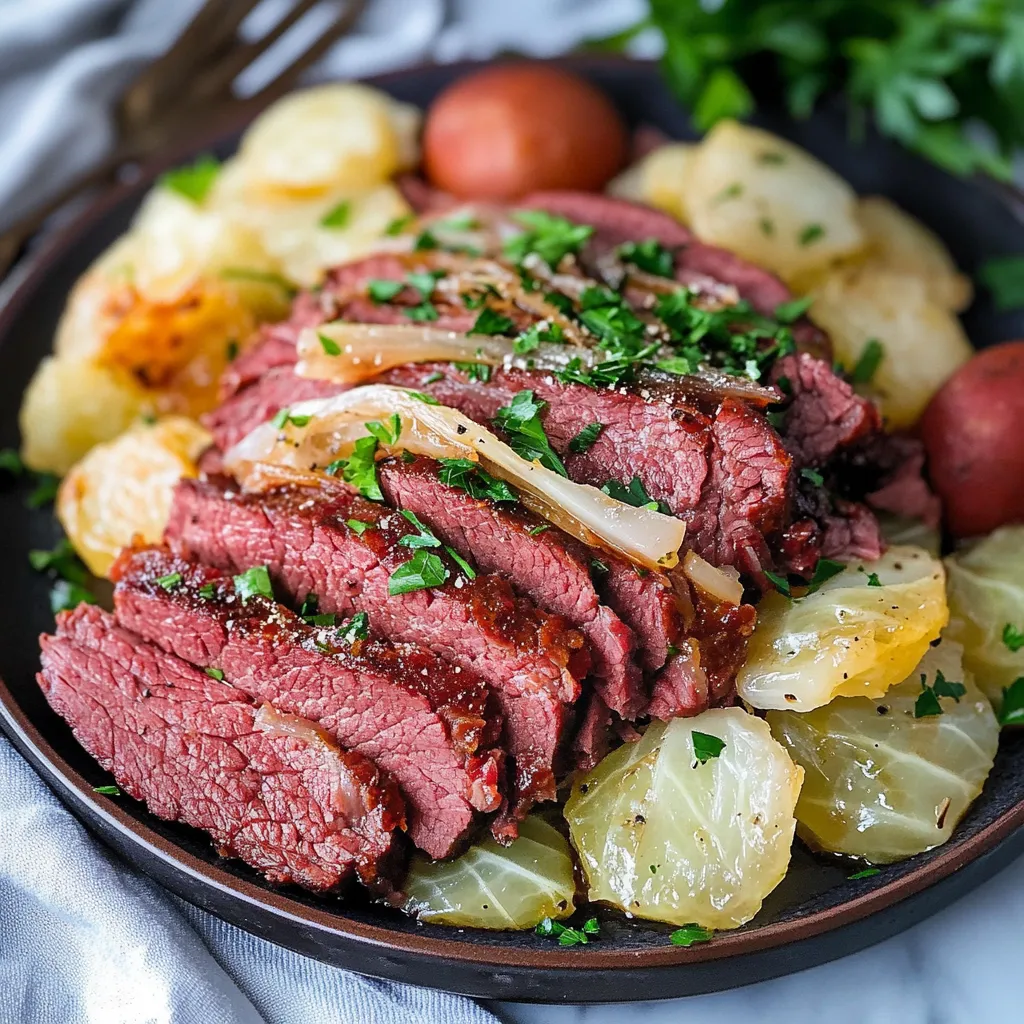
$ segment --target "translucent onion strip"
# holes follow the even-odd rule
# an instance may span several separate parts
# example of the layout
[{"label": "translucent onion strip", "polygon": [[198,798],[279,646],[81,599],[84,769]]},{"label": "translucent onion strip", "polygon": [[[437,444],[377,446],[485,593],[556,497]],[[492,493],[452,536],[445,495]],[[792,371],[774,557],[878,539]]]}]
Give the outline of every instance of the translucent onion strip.
[{"label": "translucent onion strip", "polygon": [[[437,328],[406,324],[366,324],[339,321],[301,330],[297,344],[299,360],[295,371],[301,377],[328,380],[341,384],[358,384],[372,379],[391,368],[411,363],[440,362],[484,363],[490,365],[526,365],[527,356],[516,357],[513,339],[501,336],[471,335]],[[565,366],[572,358],[578,358],[582,366],[588,367],[599,361],[599,354],[587,349],[580,349],[558,344],[543,343],[528,354],[532,366],[542,369],[557,369]]]},{"label": "translucent onion strip", "polygon": [[260,481],[274,478],[267,472],[266,463],[306,472],[323,468],[349,453],[355,440],[366,435],[365,422],[398,415],[402,424],[399,439],[385,450],[404,450],[434,458],[463,458],[478,462],[486,471],[518,488],[523,503],[587,545],[605,547],[650,570],[675,567],[686,528],[679,519],[616,501],[592,486],[575,483],[535,463],[526,461],[492,433],[450,407],[427,404],[405,389],[376,384],[354,389],[332,398],[304,402],[290,408],[290,418],[282,429],[265,422],[226,453],[225,466],[245,487],[258,488]]},{"label": "translucent onion strip", "polygon": [[686,553],[682,568],[684,574],[698,587],[721,602],[738,606],[742,601],[743,587],[734,568],[730,571],[715,567],[691,550]]}]

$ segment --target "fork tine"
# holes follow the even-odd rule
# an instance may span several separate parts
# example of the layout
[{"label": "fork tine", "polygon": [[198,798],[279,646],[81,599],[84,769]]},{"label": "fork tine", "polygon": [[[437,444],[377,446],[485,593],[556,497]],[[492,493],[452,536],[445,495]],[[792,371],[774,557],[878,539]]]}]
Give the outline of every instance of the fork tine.
[{"label": "fork tine", "polygon": [[336,42],[350,31],[362,14],[366,5],[366,0],[347,0],[346,8],[315,42],[289,64],[270,82],[256,93],[252,98],[255,105],[260,107],[271,102],[290,89],[300,75],[323,56]]},{"label": "fork tine", "polygon": [[152,117],[157,108],[180,99],[182,82],[187,81],[193,69],[217,57],[218,51],[224,51],[234,44],[237,27],[261,0],[206,0],[168,51],[143,70],[123,96],[118,108],[122,121],[135,124]]}]

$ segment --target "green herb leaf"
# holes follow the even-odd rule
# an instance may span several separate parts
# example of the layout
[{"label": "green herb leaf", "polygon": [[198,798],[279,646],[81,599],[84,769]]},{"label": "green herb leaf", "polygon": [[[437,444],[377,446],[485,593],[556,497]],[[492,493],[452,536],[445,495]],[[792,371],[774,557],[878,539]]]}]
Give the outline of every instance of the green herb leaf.
[{"label": "green herb leaf", "polygon": [[981,265],[977,273],[978,280],[991,292],[997,310],[1005,311],[1024,307],[1024,255],[1015,255],[989,259]]},{"label": "green herb leaf", "polygon": [[551,528],[551,523],[542,523],[533,527],[528,530],[529,535],[535,536]]},{"label": "green herb leaf", "polygon": [[102,795],[115,797],[122,795],[118,786],[114,785],[105,785],[93,788],[93,792]]},{"label": "green herb leaf", "polygon": [[857,880],[875,876],[881,873],[879,868],[869,867],[856,872],[848,876],[847,875],[847,880]]},{"label": "green herb leaf", "polygon": [[821,473],[816,470],[809,468],[803,468],[800,472],[801,477],[807,480],[816,486],[821,487],[824,483],[824,479]]},{"label": "green herb leaf", "polygon": [[428,385],[446,379],[443,373],[435,371],[430,374],[423,382],[424,385]]},{"label": "green herb leaf", "polygon": [[861,353],[850,375],[852,382],[856,384],[867,384],[871,382],[884,356],[884,346],[876,339],[869,339]]},{"label": "green herb leaf", "polygon": [[413,512],[400,508],[399,513],[405,518],[419,531],[418,535],[405,535],[398,540],[399,545],[415,549],[440,547],[442,543],[438,539]]},{"label": "green herb leaf", "polygon": [[29,508],[38,509],[50,504],[55,500],[59,489],[60,478],[50,473],[36,474],[36,488],[25,498],[25,503]]},{"label": "green herb leaf", "polygon": [[249,569],[242,573],[233,577],[235,591],[242,601],[243,605],[255,597],[263,597],[273,602],[274,596],[267,565],[260,565]]},{"label": "green herb leaf", "polygon": [[815,223],[811,223],[802,228],[798,235],[798,241],[801,246],[809,246],[820,240],[825,234],[825,229],[821,224]]},{"label": "green herb leaf", "polygon": [[214,597],[216,593],[216,586],[212,583],[207,583],[198,588],[198,596],[204,599],[210,599]]},{"label": "green herb leaf", "polygon": [[367,639],[369,635],[368,613],[361,611],[338,627],[337,636],[343,642],[350,645]]},{"label": "green herb leaf", "polygon": [[575,224],[567,219],[537,210],[516,212],[514,218],[528,229],[508,239],[503,246],[504,254],[516,263],[521,263],[529,254],[534,253],[552,269],[556,268],[563,257],[571,253],[577,253],[592,235],[594,230],[591,226]]},{"label": "green herb leaf", "polygon": [[413,251],[426,251],[440,248],[440,243],[430,230],[428,229],[421,232],[414,244]]},{"label": "green herb leaf", "polygon": [[755,109],[755,103],[750,91],[741,79],[731,68],[720,66],[711,73],[697,99],[693,109],[693,121],[698,130],[707,133],[718,121],[729,118],[740,119],[747,117]]},{"label": "green herb leaf", "polygon": [[845,565],[836,561],[824,558],[819,558],[811,578],[808,582],[805,596],[814,593],[827,581],[845,570]]},{"label": "green herb leaf", "polygon": [[4,472],[13,476],[20,476],[25,472],[25,468],[19,454],[15,449],[10,448],[0,449],[0,472]]},{"label": "green herb leaf", "polygon": [[372,279],[367,284],[367,292],[372,301],[377,304],[387,303],[397,296],[405,286],[404,282],[380,279]]},{"label": "green herb leaf", "polygon": [[352,206],[351,202],[347,200],[343,200],[333,207],[323,215],[319,222],[321,227],[331,229],[337,229],[342,228],[348,225],[351,215]]},{"label": "green herb leaf", "polygon": [[617,253],[624,262],[631,263],[639,269],[654,275],[669,278],[674,276],[674,254],[655,239],[648,239],[639,243],[629,242],[619,245]]},{"label": "green herb leaf", "polygon": [[662,512],[662,514],[671,514],[669,507],[663,502],[657,501],[651,498],[639,477],[633,477],[627,488],[618,481],[609,479],[601,488],[603,492],[614,499],[636,507]]},{"label": "green herb leaf", "polygon": [[701,764],[705,764],[710,759],[719,757],[726,745],[722,738],[694,730],[691,733],[695,757]]},{"label": "green herb leaf", "polygon": [[355,532],[358,536],[362,536],[365,531],[371,528],[374,524],[354,519],[346,519],[346,525]]},{"label": "green herb leaf", "polygon": [[764,570],[764,575],[773,585],[777,591],[790,598],[792,597],[792,589],[787,577],[775,573],[769,570]]},{"label": "green herb leaf", "polygon": [[449,578],[450,572],[438,555],[425,550],[417,550],[409,560],[396,568],[389,578],[388,590],[390,595],[394,596],[442,585]]},{"label": "green herb leaf", "polygon": [[183,579],[181,572],[173,572],[157,578],[154,582],[166,591],[171,591],[180,585]]},{"label": "green herb leaf", "polygon": [[438,400],[429,394],[417,391],[409,390],[408,392],[413,398],[422,402],[425,404],[435,406],[440,404]]},{"label": "green herb leaf", "polygon": [[540,419],[540,414],[548,404],[535,398],[533,391],[525,390],[517,393],[508,406],[499,408],[495,416],[495,422],[507,436],[510,445],[517,454],[528,461],[535,461],[564,477],[568,475],[561,460],[550,444]]},{"label": "green herb leaf", "polygon": [[356,440],[351,455],[346,459],[339,460],[328,467],[328,472],[341,470],[343,480],[351,484],[365,497],[374,501],[383,502],[383,495],[379,485],[376,466],[376,454],[378,446],[378,439],[372,435]]},{"label": "green herb leaf", "polygon": [[402,307],[402,314],[407,318],[415,322],[431,322],[439,319],[439,314],[435,306],[430,301],[426,301],[414,306]]},{"label": "green herb leaf", "polygon": [[1010,652],[1018,652],[1024,645],[1024,632],[1023,632],[1010,623],[1006,623],[1003,628],[1001,636],[1004,645]]},{"label": "green herb leaf", "polygon": [[492,373],[492,368],[488,363],[466,362],[460,362],[456,361],[451,364],[455,369],[466,374],[469,380],[486,383],[491,379]]},{"label": "green herb leaf", "polygon": [[557,938],[559,945],[564,946],[584,945],[589,943],[591,937],[598,936],[600,929],[599,924],[596,918],[588,919],[580,929],[570,928],[557,921],[545,917],[536,927],[535,931],[538,936]]},{"label": "green herb leaf", "polygon": [[867,585],[870,587],[881,587],[882,585],[879,578],[877,573],[872,572],[868,574],[868,580]]},{"label": "green herb leaf", "polygon": [[488,307],[484,307],[480,312],[468,333],[493,336],[494,335],[509,335],[514,329],[514,322],[508,317],[500,314]]},{"label": "green herb leaf", "polygon": [[56,582],[51,590],[50,597],[51,610],[55,615],[59,612],[72,609],[83,603],[96,604],[96,599],[86,588],[79,584],[65,579],[61,579]]},{"label": "green herb leaf", "polygon": [[409,213],[411,214],[396,218],[389,222],[384,232],[386,236],[393,237],[399,235],[416,220],[416,213]]},{"label": "green herb leaf", "polygon": [[1018,677],[1009,687],[1003,688],[1003,699],[999,714],[999,721],[1001,725],[1017,725],[1024,724],[1024,677]]},{"label": "green herb leaf", "polygon": [[277,429],[283,429],[290,424],[298,428],[305,427],[310,422],[312,417],[309,415],[293,415],[289,409],[285,408],[278,411],[271,421],[271,425]]},{"label": "green herb leaf", "polygon": [[517,336],[514,340],[513,348],[515,353],[519,355],[526,354],[539,348],[541,343],[564,343],[564,332],[560,325],[554,323],[549,325],[546,321],[538,321]]},{"label": "green herb leaf", "polygon": [[960,682],[947,681],[940,669],[936,674],[935,682],[929,686],[925,674],[920,675],[922,691],[916,699],[914,712],[915,718],[920,718],[941,715],[943,711],[939,697],[951,697],[958,703],[966,691],[966,687]]},{"label": "green herb leaf", "polygon": [[775,308],[774,313],[775,319],[784,324],[790,324],[801,318],[808,310],[813,303],[813,296],[798,297],[782,303]]},{"label": "green herb leaf", "polygon": [[672,932],[669,937],[671,944],[683,947],[689,947],[695,944],[709,941],[713,936],[713,932],[698,925],[688,925]]},{"label": "green herb leaf", "polygon": [[320,343],[325,354],[332,356],[340,356],[341,349],[338,343],[321,332],[317,332],[317,336]]},{"label": "green herb leaf", "polygon": [[459,567],[468,580],[473,580],[477,577],[477,573],[466,559],[461,556],[456,550],[451,547],[446,545],[445,550],[452,559]]},{"label": "green herb leaf", "polygon": [[386,446],[396,444],[400,437],[402,425],[399,414],[394,413],[383,423],[375,420],[364,424],[371,436],[377,439],[379,443]]},{"label": "green herb leaf", "polygon": [[197,204],[203,203],[216,181],[221,169],[220,162],[211,154],[203,154],[192,164],[167,171],[159,178],[159,184]]},{"label": "green herb leaf", "polygon": [[438,478],[442,484],[463,490],[475,499],[499,502],[518,502],[518,495],[505,481],[495,478],[479,467],[477,463],[467,459],[447,459],[441,458],[439,462]]},{"label": "green herb leaf", "polygon": [[604,427],[604,425],[595,421],[582,428],[570,441],[568,447],[570,451],[576,454],[580,454],[590,449],[595,443]]},{"label": "green herb leaf", "polygon": [[446,271],[438,269],[421,272],[411,272],[406,275],[406,280],[410,287],[417,291],[422,299],[426,300],[433,292],[437,281],[445,276]]},{"label": "green herb leaf", "polygon": [[224,671],[214,667],[208,667],[203,671],[210,677],[218,681],[223,681],[225,677]]},{"label": "green herb leaf", "polygon": [[52,550],[31,550],[28,555],[30,564],[36,572],[51,572],[63,579],[83,586],[88,581],[89,575],[85,567],[76,554],[69,540],[64,536]]}]

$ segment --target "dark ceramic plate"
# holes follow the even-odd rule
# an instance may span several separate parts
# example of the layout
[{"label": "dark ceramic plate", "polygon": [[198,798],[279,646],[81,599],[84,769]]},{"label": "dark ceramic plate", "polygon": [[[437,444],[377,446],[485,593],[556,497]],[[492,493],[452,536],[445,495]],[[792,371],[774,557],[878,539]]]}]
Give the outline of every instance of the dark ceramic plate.
[{"label": "dark ceramic plate", "polygon": [[[370,904],[337,901],[272,887],[237,862],[220,860],[202,833],[156,820],[139,803],[95,795],[93,787],[111,782],[76,744],[68,728],[47,707],[33,679],[38,664],[37,634],[51,626],[46,581],[32,573],[25,554],[32,548],[52,546],[59,533],[50,515],[25,509],[25,489],[0,493],[0,564],[5,567],[0,655],[0,725],[70,809],[130,862],[182,897],[253,933],[327,962],[372,975],[499,999],[581,1002],[673,997],[739,986],[825,962],[893,935],[965,893],[1024,850],[1024,735],[1006,734],[984,792],[948,844],[863,880],[849,881],[850,866],[816,859],[797,845],[790,872],[752,924],[687,950],[669,945],[669,928],[603,914],[600,941],[583,948],[561,948],[533,934],[475,932],[424,925]],[[841,119],[827,112],[798,125],[780,115],[761,118],[763,125],[796,141],[837,169],[861,193],[884,193],[938,230],[968,273],[988,256],[1024,251],[1024,197],[990,183],[958,181],[876,138],[857,148],[848,145]],[[71,286],[92,259],[123,230],[157,167],[140,182],[101,199],[40,255],[0,316],[0,445],[17,444],[16,414],[23,391],[38,361],[48,352],[58,316]],[[651,66],[604,60],[569,61],[606,89],[632,123],[650,123],[679,138],[693,132]],[[424,106],[466,67],[426,67],[376,80],[398,98]],[[983,296],[965,317],[969,333],[978,346],[1024,335],[1024,316],[997,315]],[[215,147],[228,154],[236,140],[228,138]],[[168,164],[190,154],[169,154]]]}]

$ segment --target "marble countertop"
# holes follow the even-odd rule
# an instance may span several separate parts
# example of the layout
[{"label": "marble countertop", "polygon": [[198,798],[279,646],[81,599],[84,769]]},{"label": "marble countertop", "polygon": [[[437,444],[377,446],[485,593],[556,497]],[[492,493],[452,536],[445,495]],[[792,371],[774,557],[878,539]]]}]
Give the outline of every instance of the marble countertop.
[{"label": "marble countertop", "polygon": [[508,1002],[491,1004],[495,1013],[510,1024],[713,1024],[919,1024],[1007,1024],[1024,1019],[1018,987],[1024,956],[1024,859],[1020,859],[956,903],[900,935],[841,960],[775,980],[730,991],[676,1000],[595,1006],[542,1006]]}]

